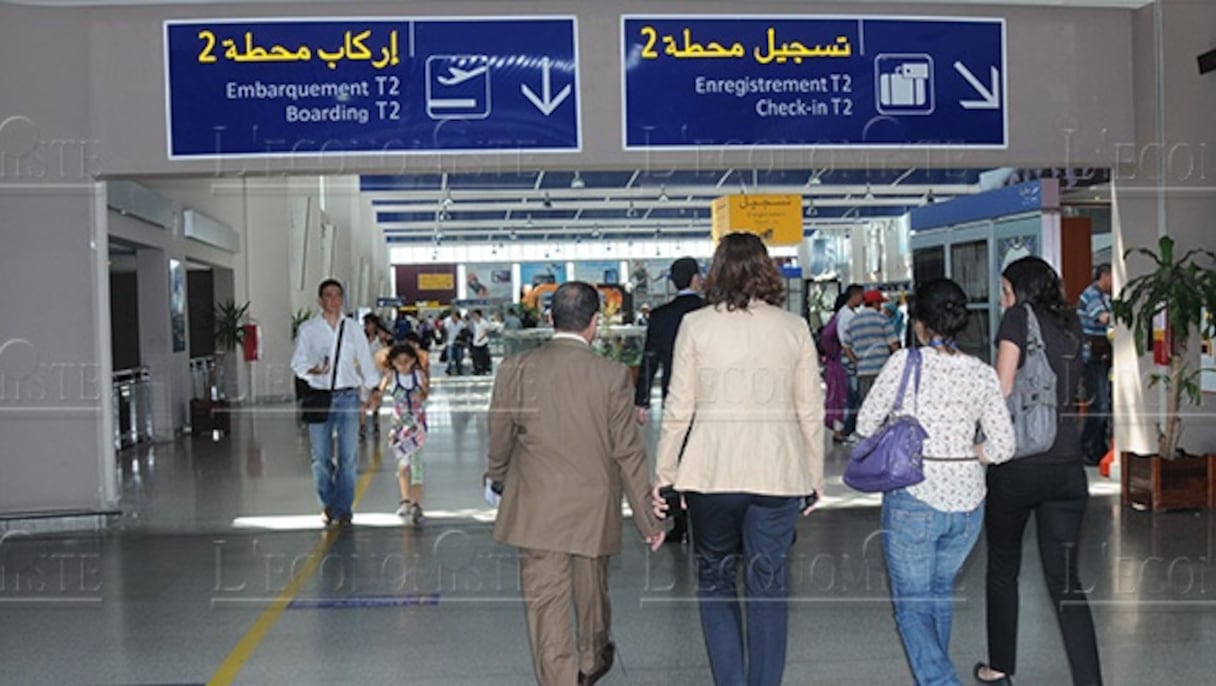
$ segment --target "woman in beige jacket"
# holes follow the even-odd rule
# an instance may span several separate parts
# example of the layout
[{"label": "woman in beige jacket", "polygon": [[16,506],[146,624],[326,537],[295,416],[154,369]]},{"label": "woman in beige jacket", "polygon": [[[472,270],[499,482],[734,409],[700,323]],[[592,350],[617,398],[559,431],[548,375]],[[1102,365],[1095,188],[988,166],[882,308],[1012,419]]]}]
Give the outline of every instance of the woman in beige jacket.
[{"label": "woman in beige jacket", "polygon": [[[816,351],[807,323],[779,307],[785,298],[783,282],[762,241],[754,234],[734,233],[721,238],[706,280],[707,307],[686,315],[678,331],[673,355],[672,378],[662,421],[654,499],[655,513],[662,517],[668,509],[659,490],[673,484],[689,510],[698,569],[701,623],[716,684],[776,685],[781,683],[785,662],[788,609],[788,559],[798,515],[811,513],[814,494],[822,493],[823,433],[823,402]],[[742,544],[747,607],[747,645],[736,589],[737,557]]]}]

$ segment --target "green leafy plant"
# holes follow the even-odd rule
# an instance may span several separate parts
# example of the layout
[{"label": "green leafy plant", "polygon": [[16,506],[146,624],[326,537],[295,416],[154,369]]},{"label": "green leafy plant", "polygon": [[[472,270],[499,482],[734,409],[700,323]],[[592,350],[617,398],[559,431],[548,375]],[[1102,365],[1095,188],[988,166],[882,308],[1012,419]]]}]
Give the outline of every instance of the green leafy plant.
[{"label": "green leafy plant", "polygon": [[295,312],[292,316],[291,323],[291,341],[297,340],[299,328],[302,324],[313,316],[312,310],[306,307],[302,307]]},{"label": "green leafy plant", "polygon": [[245,321],[250,305],[248,301],[238,307],[232,299],[216,304],[215,312],[214,335],[217,353],[221,354],[233,351],[243,342]]},{"label": "green leafy plant", "polygon": [[1175,260],[1174,241],[1169,235],[1159,238],[1157,252],[1144,248],[1129,249],[1124,256],[1140,255],[1152,261],[1152,270],[1128,281],[1112,304],[1114,320],[1131,328],[1138,354],[1142,355],[1153,332],[1153,320],[1163,313],[1169,336],[1163,344],[1168,346],[1167,372],[1150,374],[1150,387],[1162,384],[1166,393],[1164,425],[1158,425],[1158,456],[1171,459],[1178,455],[1177,447],[1180,434],[1180,410],[1183,398],[1196,405],[1203,401],[1199,381],[1200,369],[1191,369],[1186,361],[1187,348],[1194,335],[1213,335],[1213,320],[1204,313],[1216,314],[1216,252],[1194,248]]}]

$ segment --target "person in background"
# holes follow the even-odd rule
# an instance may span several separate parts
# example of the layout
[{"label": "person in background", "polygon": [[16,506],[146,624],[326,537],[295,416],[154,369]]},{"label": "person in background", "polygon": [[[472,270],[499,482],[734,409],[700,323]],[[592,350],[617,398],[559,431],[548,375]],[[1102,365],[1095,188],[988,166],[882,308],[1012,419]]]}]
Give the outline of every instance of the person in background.
[{"label": "person in background", "polygon": [[1083,351],[1085,396],[1088,405],[1081,437],[1083,460],[1092,465],[1098,464],[1109,449],[1108,435],[1111,410],[1111,390],[1110,377],[1113,354],[1109,334],[1111,326],[1111,302],[1112,278],[1110,265],[1103,263],[1094,268],[1094,281],[1081,293],[1077,310],[1085,341]]},{"label": "person in background", "polygon": [[647,505],[649,470],[646,448],[634,419],[630,376],[626,366],[599,355],[589,346],[598,331],[600,296],[591,284],[574,281],[559,285],[552,299],[554,337],[542,347],[503,359],[494,384],[489,415],[487,493],[501,494],[493,536],[500,543],[517,547],[520,580],[536,679],[543,686],[593,685],[609,671],[615,660],[615,645],[611,642],[608,562],[622,547],[622,492],[632,506],[634,524],[653,550],[662,545],[664,530]]},{"label": "person in background", "polygon": [[651,310],[649,304],[642,304],[640,310],[635,319],[634,325],[639,326],[648,326],[650,319],[650,314]]},{"label": "person in background", "polygon": [[[852,320],[857,314],[863,303],[864,293],[864,288],[858,284],[851,284],[845,289],[846,300],[845,307],[837,313],[837,336],[842,348],[850,348],[849,329]],[[847,406],[844,433],[847,442],[855,442],[855,435],[856,417],[860,402],[857,374],[855,363],[847,355],[842,359],[848,376],[848,387]]]},{"label": "person in background", "polygon": [[474,375],[484,375],[490,373],[491,363],[489,348],[489,336],[491,328],[491,324],[484,316],[480,309],[474,309],[471,313],[471,319],[469,326],[471,332],[470,351]]},{"label": "person in background", "polygon": [[[362,410],[359,400],[359,387],[377,388],[379,378],[365,335],[359,331],[357,322],[343,315],[344,290],[340,282],[327,278],[318,288],[319,313],[300,326],[290,365],[297,377],[307,380],[311,389],[331,391],[330,405],[326,421],[309,424],[312,469],[318,497],[323,507],[324,525],[350,526],[352,522],[358,440],[358,416]],[[368,401],[378,401],[378,389]]]},{"label": "person in background", "polygon": [[393,420],[389,443],[398,464],[397,475],[401,498],[396,514],[403,519],[408,519],[416,526],[423,522],[422,500],[424,479],[422,453],[427,437],[427,424],[425,406],[429,393],[430,380],[421,356],[413,343],[406,342],[392,346],[389,353],[390,368],[385,374],[379,387],[381,395],[387,394],[393,401]]},{"label": "person in background", "polygon": [[[776,686],[782,682],[787,650],[789,560],[798,514],[809,515],[823,489],[823,406],[817,357],[806,321],[780,307],[785,297],[784,282],[760,237],[749,233],[730,233],[719,240],[705,284],[707,306],[684,316],[676,336],[670,385],[661,425],[653,505],[658,516],[669,513],[664,486],[673,485],[683,496],[692,523],[700,619],[714,682],[720,685]],[[740,565],[744,572],[746,630],[736,582]]]},{"label": "person in background", "polygon": [[[644,425],[648,419],[652,384],[658,370],[662,370],[661,385],[661,398],[665,402],[669,389],[673,350],[678,330],[686,314],[704,307],[705,301],[698,293],[701,287],[700,266],[692,257],[682,257],[672,263],[669,272],[673,284],[678,290],[677,296],[669,302],[655,309],[650,315],[644,344],[642,361],[635,388],[634,403],[638,422]],[[683,511],[672,513],[674,519],[673,528],[667,533],[666,542],[676,544],[682,543],[687,536],[687,516]]]},{"label": "person in background", "polygon": [[842,349],[855,367],[857,382],[857,393],[859,401],[863,402],[874,382],[890,355],[900,347],[899,339],[896,335],[890,318],[881,312],[882,308],[887,299],[880,291],[870,290],[863,293],[863,305],[858,312],[848,323],[848,334],[849,344]]},{"label": "person in background", "polygon": [[843,442],[845,438],[844,432],[846,415],[848,410],[849,380],[844,364],[844,353],[838,337],[839,313],[846,307],[847,294],[842,292],[836,299],[832,316],[822,330],[820,336],[820,347],[825,385],[825,409],[824,424],[832,432],[833,441]]},{"label": "person in background", "polygon": [[904,307],[900,302],[906,297],[901,294],[898,298],[889,300],[883,305],[883,312],[891,319],[892,327],[897,338],[901,342],[905,340],[907,336],[906,325],[906,319]]},{"label": "person in background", "polygon": [[465,330],[466,326],[458,310],[453,309],[445,321],[444,332],[444,340],[447,363],[445,375],[462,375],[464,346],[460,342],[461,332]]},{"label": "person in background", "polygon": [[509,307],[503,325],[504,330],[509,331],[517,331],[523,328],[522,322],[515,307]]},{"label": "person in background", "polygon": [[1075,309],[1065,302],[1060,279],[1051,265],[1037,257],[1024,257],[1009,264],[1001,277],[1001,305],[1006,309],[998,331],[997,373],[1003,395],[1011,395],[1018,368],[1023,365],[1029,332],[1026,304],[1033,310],[1040,327],[1048,363],[1056,375],[1056,391],[1059,410],[1055,443],[1045,453],[1023,456],[1007,464],[989,467],[987,475],[988,496],[985,526],[988,553],[986,579],[988,661],[975,664],[974,675],[982,683],[1010,685],[1017,668],[1019,596],[1018,587],[1025,529],[1032,513],[1035,517],[1037,546],[1044,576],[1062,635],[1074,686],[1089,686],[1103,683],[1093,622],[1083,584],[1078,574],[1080,534],[1089,494],[1081,444],[1071,407],[1081,371],[1082,334]]},{"label": "person in background", "polygon": [[[363,328],[373,360],[377,363],[375,373],[379,373],[386,368],[386,359],[387,349],[382,332],[385,328],[377,314],[369,312],[363,316]],[[366,409],[359,416],[359,439],[361,443],[366,440],[368,423],[372,426],[374,436],[378,437],[380,433],[380,428],[375,416],[379,409],[379,403],[370,403],[371,393],[369,389],[361,388],[360,393],[360,399]]]},{"label": "person in background", "polygon": [[[960,684],[949,651],[955,577],[975,544],[983,522],[985,490],[984,464],[1005,462],[1013,456],[1015,442],[1012,424],[993,367],[958,350],[955,338],[967,326],[967,296],[955,282],[943,278],[918,285],[913,327],[919,343],[920,376],[918,389],[914,371],[902,399],[902,412],[915,417],[929,434],[922,445],[924,480],[917,484],[884,493],[882,503],[882,537],[896,624],[913,677],[918,686]],[[858,413],[858,433],[869,437],[879,430],[893,409],[910,352],[904,349],[889,357]],[[977,423],[987,439],[976,445]]]}]

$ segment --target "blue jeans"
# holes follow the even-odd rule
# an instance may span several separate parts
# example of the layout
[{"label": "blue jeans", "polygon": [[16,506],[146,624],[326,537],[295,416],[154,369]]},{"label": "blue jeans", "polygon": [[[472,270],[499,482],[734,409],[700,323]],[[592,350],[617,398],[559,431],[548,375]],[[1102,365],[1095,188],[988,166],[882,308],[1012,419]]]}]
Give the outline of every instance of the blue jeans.
[{"label": "blue jeans", "polygon": [[464,347],[458,344],[450,344],[446,346],[447,354],[447,365],[445,370],[448,375],[461,375]]},{"label": "blue jeans", "polygon": [[919,686],[958,685],[960,681],[949,655],[953,592],[956,575],[976,542],[983,520],[983,504],[969,512],[942,512],[919,500],[903,489],[884,493],[882,508],[883,541],[896,622],[915,682]]},{"label": "blue jeans", "polygon": [[[698,571],[698,595],[701,623],[715,683],[720,686],[777,686],[781,683],[786,657],[788,616],[788,560],[802,498],[752,495],[745,493],[686,493]],[[736,588],[738,552],[741,540],[745,567],[745,593],[747,604],[747,644],[745,652],[742,615]]]},{"label": "blue jeans", "polygon": [[[327,421],[323,423],[310,424],[310,448],[313,474],[319,500],[335,518],[351,515],[355,489],[359,415],[361,411],[361,405],[357,389],[334,392]],[[337,433],[337,453],[335,461],[333,435]]]}]

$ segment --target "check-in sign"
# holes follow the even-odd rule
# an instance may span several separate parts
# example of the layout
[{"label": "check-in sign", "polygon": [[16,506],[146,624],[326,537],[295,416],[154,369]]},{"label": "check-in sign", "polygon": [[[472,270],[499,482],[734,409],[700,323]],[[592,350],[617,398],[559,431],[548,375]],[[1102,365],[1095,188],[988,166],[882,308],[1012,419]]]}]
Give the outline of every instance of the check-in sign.
[{"label": "check-in sign", "polygon": [[635,16],[622,17],[623,144],[626,149],[676,149],[714,147],[913,147],[1002,148],[1008,144],[1004,19],[994,18],[920,18],[861,16],[802,17],[766,16],[721,17]]},{"label": "check-in sign", "polygon": [[803,237],[802,221],[802,198],[798,195],[754,195],[740,194],[715,198],[711,207],[711,234],[715,243],[729,232],[747,232],[756,234],[769,246],[799,245]]}]

